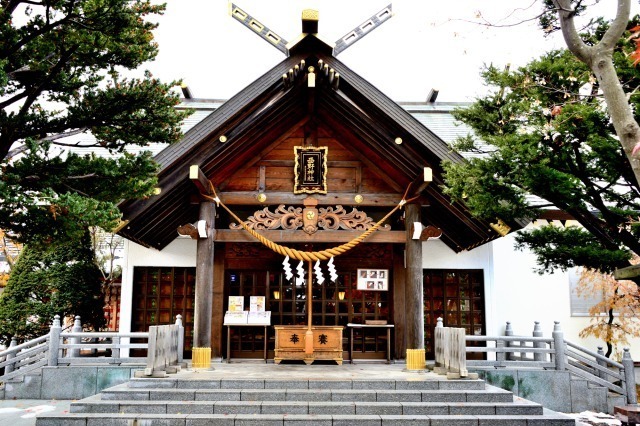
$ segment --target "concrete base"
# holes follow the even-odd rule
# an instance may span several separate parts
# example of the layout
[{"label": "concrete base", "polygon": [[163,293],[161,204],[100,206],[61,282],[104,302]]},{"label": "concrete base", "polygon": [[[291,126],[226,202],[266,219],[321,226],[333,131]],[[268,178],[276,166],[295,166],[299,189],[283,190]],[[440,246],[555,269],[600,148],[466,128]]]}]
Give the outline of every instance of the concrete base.
[{"label": "concrete base", "polygon": [[609,403],[609,394],[607,388],[589,385],[584,379],[573,379],[569,372],[561,372],[553,370],[518,369],[492,369],[490,370],[477,370],[480,378],[493,385],[512,392],[518,396],[539,403],[552,410],[566,413],[588,411],[612,413],[613,404]]},{"label": "concrete base", "polygon": [[42,375],[29,375],[24,377],[21,381],[9,381],[5,383],[4,399],[41,399],[41,391]]},{"label": "concrete base", "polygon": [[93,395],[107,388],[129,381],[133,376],[133,371],[140,369],[140,366],[60,366],[56,367],[43,367],[40,375],[26,375],[22,381],[5,383],[4,390],[0,391],[0,399],[79,399]]}]

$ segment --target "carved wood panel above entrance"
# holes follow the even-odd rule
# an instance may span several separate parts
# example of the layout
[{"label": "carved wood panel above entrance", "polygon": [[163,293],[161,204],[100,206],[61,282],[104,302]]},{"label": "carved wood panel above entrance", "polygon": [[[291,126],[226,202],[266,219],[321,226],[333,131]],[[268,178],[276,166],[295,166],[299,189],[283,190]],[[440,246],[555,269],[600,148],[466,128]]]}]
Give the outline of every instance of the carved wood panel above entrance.
[{"label": "carved wood panel above entrance", "polygon": [[[304,227],[303,208],[283,205],[279,205],[273,212],[267,207],[257,211],[245,221],[249,228],[259,230],[274,230],[278,229],[293,230],[304,228],[306,232],[308,227]],[[375,225],[375,221],[364,212],[354,208],[349,213],[341,204],[334,207],[319,208],[317,218],[317,226],[311,233],[315,232],[317,229],[330,230],[351,230],[366,231]],[[238,230],[243,228],[238,224],[232,222],[229,226],[230,229]],[[381,231],[390,231],[391,227],[388,223],[377,229]]]}]

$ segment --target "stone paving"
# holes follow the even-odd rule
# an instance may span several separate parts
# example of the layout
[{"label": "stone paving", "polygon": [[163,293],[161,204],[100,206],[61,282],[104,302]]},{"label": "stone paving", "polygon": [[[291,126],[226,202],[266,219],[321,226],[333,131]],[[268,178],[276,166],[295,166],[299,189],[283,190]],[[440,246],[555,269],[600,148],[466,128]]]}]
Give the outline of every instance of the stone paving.
[{"label": "stone paving", "polygon": [[344,364],[340,366],[332,362],[316,362],[311,365],[307,365],[303,363],[282,363],[278,365],[256,361],[241,361],[243,362],[219,363],[212,363],[212,370],[194,370],[190,368],[184,369],[175,375],[168,376],[183,379],[202,379],[209,378],[214,379],[229,378],[258,379],[325,379],[329,380],[336,379],[388,379],[417,380],[439,380],[443,377],[429,371],[407,371],[405,363],[391,364],[372,362],[362,362],[355,364]]}]

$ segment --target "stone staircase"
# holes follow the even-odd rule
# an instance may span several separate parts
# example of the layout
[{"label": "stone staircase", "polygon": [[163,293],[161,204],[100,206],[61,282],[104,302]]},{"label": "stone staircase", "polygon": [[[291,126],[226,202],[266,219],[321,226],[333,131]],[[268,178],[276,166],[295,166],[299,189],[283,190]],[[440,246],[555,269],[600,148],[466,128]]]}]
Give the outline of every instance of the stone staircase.
[{"label": "stone staircase", "polygon": [[280,378],[222,378],[218,379],[186,378],[133,379],[129,382],[103,390],[100,394],[72,403],[68,415],[41,414],[37,418],[37,426],[66,425],[78,426],[145,425],[195,426],[200,425],[256,426],[287,425],[341,426],[352,425],[400,426],[404,425],[453,426],[487,426],[491,425],[514,426],[575,426],[575,421],[567,416],[543,409],[541,405],[516,397],[512,393],[486,384],[481,380],[439,380],[431,375],[416,375],[401,379],[307,379],[292,375],[290,379]]}]

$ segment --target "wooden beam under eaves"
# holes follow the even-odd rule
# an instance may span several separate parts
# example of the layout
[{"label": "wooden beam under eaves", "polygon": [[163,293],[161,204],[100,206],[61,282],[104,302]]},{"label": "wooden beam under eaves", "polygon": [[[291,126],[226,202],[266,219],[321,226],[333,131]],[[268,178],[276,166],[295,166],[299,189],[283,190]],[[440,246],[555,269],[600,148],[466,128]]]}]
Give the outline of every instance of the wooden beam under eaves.
[{"label": "wooden beam under eaves", "polygon": [[210,181],[203,172],[198,165],[191,165],[189,169],[189,178],[194,184],[198,188],[199,192],[209,195],[213,195],[211,191]]},{"label": "wooden beam under eaves", "polygon": [[429,167],[424,167],[423,174],[423,180],[415,191],[416,195],[420,194],[433,180],[433,173],[431,168]]}]

